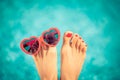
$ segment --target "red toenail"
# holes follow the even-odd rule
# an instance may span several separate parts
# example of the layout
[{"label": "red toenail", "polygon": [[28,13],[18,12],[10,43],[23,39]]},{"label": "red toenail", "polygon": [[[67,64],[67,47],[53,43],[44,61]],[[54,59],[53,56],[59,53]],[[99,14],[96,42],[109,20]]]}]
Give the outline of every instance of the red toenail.
[{"label": "red toenail", "polygon": [[77,37],[78,37],[78,35],[74,35]]},{"label": "red toenail", "polygon": [[83,40],[82,42],[84,42]]},{"label": "red toenail", "polygon": [[71,37],[72,35],[72,33],[67,33],[66,37]]},{"label": "red toenail", "polygon": [[81,37],[78,38],[81,39]]}]

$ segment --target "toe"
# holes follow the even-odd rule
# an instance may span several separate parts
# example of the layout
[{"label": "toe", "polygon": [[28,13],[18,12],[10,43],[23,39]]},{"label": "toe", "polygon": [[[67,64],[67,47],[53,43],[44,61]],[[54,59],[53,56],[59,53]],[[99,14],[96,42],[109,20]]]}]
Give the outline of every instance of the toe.
[{"label": "toe", "polygon": [[76,48],[77,46],[77,42],[79,38],[79,35],[78,34],[74,34],[72,39],[71,42],[71,46],[72,48]]},{"label": "toe", "polygon": [[44,46],[41,46],[41,54],[43,58],[45,57],[48,49],[46,45],[42,45]]},{"label": "toe", "polygon": [[82,47],[83,45],[82,52],[82,53],[86,53],[87,47],[87,46],[84,41],[83,43]]},{"label": "toe", "polygon": [[47,54],[48,52],[47,56],[49,53],[50,55],[53,54],[53,55],[57,53],[56,51],[56,47],[50,47],[49,45],[48,50]]},{"label": "toe", "polygon": [[83,39],[81,39],[80,48],[79,46],[80,53],[85,54],[83,53],[87,53],[86,52],[87,47]]},{"label": "toe", "polygon": [[39,62],[40,57],[38,52],[36,55],[33,55],[33,60],[34,58],[35,63]]},{"label": "toe", "polygon": [[79,47],[81,43],[81,38],[79,37],[77,41],[77,45],[76,46],[78,54],[80,52]]},{"label": "toe", "polygon": [[86,52],[87,48],[85,45],[85,42],[83,42],[82,46],[83,46],[81,51],[83,59],[84,60],[86,56]]},{"label": "toe", "polygon": [[81,57],[83,58],[79,58],[82,59],[83,62],[86,56],[86,52],[87,48],[85,43],[81,37],[79,39],[80,43],[79,41],[80,45],[79,43],[79,51],[80,57]]},{"label": "toe", "polygon": [[33,58],[35,62],[38,60],[37,55],[33,55]]},{"label": "toe", "polygon": [[82,46],[83,41],[81,37],[79,37],[79,45],[78,50],[79,48],[79,53],[81,53],[82,48],[83,44]]},{"label": "toe", "polygon": [[64,33],[63,42],[63,44],[68,45],[70,44],[70,41],[72,37],[73,33],[70,31],[68,31]]}]

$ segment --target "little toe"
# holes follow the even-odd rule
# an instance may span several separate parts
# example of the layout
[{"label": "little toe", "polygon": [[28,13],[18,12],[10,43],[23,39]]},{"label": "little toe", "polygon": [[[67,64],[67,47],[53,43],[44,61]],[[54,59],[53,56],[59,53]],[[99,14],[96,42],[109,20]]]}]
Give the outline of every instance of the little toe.
[{"label": "little toe", "polygon": [[37,54],[32,56],[34,57],[33,58],[36,63],[37,59]]},{"label": "little toe", "polygon": [[87,46],[84,41],[83,44],[82,53],[86,53],[87,47]]},{"label": "little toe", "polygon": [[35,63],[39,62],[40,58],[39,51],[37,54],[32,56],[35,62]]},{"label": "little toe", "polygon": [[70,31],[68,31],[64,33],[63,41],[63,45],[70,45],[70,41],[72,37],[73,33]]}]

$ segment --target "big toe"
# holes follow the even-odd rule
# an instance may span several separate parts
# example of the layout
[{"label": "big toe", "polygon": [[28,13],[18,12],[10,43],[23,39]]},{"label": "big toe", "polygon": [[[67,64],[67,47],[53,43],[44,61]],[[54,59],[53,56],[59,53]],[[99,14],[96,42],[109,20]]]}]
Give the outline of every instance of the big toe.
[{"label": "big toe", "polygon": [[70,31],[68,31],[64,33],[63,41],[63,45],[70,45],[71,37],[72,39],[73,33]]}]

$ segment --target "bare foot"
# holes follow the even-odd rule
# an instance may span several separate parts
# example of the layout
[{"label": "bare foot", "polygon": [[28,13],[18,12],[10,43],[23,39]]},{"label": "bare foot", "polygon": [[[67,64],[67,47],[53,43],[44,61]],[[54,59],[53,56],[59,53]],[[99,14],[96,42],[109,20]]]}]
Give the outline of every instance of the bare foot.
[{"label": "bare foot", "polygon": [[44,49],[43,47],[43,45],[37,55],[33,56],[35,64],[36,64],[37,69],[40,76],[41,80],[57,80],[57,52],[56,47],[48,47],[48,49]]},{"label": "bare foot", "polygon": [[84,62],[84,60],[86,56],[86,47],[87,49],[86,45],[82,39],[78,34],[73,34],[73,33],[69,31],[65,33],[64,36],[63,41],[63,45],[61,51],[61,80],[77,80],[82,68],[82,66]]}]

